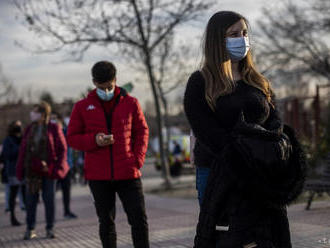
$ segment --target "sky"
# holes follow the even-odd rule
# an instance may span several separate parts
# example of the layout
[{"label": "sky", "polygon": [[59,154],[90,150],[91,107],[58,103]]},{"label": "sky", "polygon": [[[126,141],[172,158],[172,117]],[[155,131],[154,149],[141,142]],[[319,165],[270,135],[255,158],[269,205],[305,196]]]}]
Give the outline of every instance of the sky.
[{"label": "sky", "polygon": [[[137,75],[124,61],[119,61],[112,55],[110,51],[103,48],[94,48],[88,51],[81,62],[76,62],[64,61],[65,55],[61,52],[54,54],[34,54],[16,45],[17,41],[23,44],[32,44],[37,41],[32,34],[17,19],[17,9],[11,4],[11,0],[0,0],[0,63],[5,74],[14,84],[20,95],[24,95],[30,88],[34,93],[36,98],[42,91],[49,91],[54,97],[56,101],[61,101],[66,98],[77,98],[87,87],[92,85],[90,73],[90,69],[95,62],[101,60],[111,60],[116,64],[118,72],[118,84],[121,85],[127,82],[135,82]],[[203,19],[200,25],[186,25],[180,27],[180,33],[185,37],[191,37],[191,39],[184,39],[188,41],[194,40],[190,47],[198,54],[200,47],[200,38],[203,33],[207,21],[212,13],[221,10],[229,10],[236,11],[244,15],[250,22],[252,29],[255,25],[256,21],[261,15],[261,8],[274,2],[270,0],[222,0],[217,3]],[[132,95],[138,98],[142,103],[152,99],[151,92],[148,82],[142,83],[135,85]],[[175,94],[183,94],[184,88],[184,82],[181,87]],[[196,69],[200,61],[197,56],[194,62]]]}]

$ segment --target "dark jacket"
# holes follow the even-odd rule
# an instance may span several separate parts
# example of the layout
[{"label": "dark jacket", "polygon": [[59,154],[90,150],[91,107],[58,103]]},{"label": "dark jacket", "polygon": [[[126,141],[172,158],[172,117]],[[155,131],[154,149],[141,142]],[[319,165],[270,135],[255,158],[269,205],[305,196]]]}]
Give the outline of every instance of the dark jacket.
[{"label": "dark jacket", "polygon": [[[1,172],[1,182],[4,184],[8,183],[8,179],[7,174],[5,170],[5,168],[3,165],[3,169],[2,167],[0,174]],[[4,161],[2,151],[0,153],[0,164],[3,164],[4,166]],[[2,146],[0,149],[1,151]]]},{"label": "dark jacket", "polygon": [[[216,236],[223,248],[234,248],[256,242],[259,247],[287,248],[291,247],[289,227],[286,210],[286,205],[296,198],[302,189],[304,179],[305,167],[304,155],[292,129],[286,126],[283,131],[283,125],[276,110],[267,100],[262,91],[239,80],[233,93],[218,98],[216,105],[216,112],[212,111],[205,99],[205,80],[200,72],[194,72],[189,79],[185,93],[184,104],[186,115],[199,144],[195,149],[194,154],[198,162],[197,166],[205,166],[205,161],[211,162],[211,169],[201,209],[195,240],[195,248],[208,248],[215,247]],[[284,132],[289,137],[288,146],[284,151],[293,151],[282,161],[278,160],[283,152],[280,148]],[[229,232],[216,232],[216,225],[223,226],[229,226]],[[246,118],[241,120],[241,115]],[[268,155],[263,156],[263,152]]]},{"label": "dark jacket", "polygon": [[[302,190],[305,177],[306,162],[304,154],[296,138],[293,130],[285,125],[283,132],[274,132],[249,126],[245,128],[234,128],[230,134],[231,140],[216,157],[218,157],[212,166],[201,208],[194,248],[206,248],[215,247],[216,238],[223,248],[241,247],[254,242],[261,248],[291,248],[289,224],[285,207],[296,198]],[[276,147],[284,133],[289,141],[287,154],[284,160],[276,158],[281,157],[281,149],[273,156],[269,155],[262,158],[262,154],[256,159],[254,155],[255,151],[268,152],[269,147]],[[216,232],[216,226],[229,226],[229,231]],[[248,149],[241,140],[253,142],[253,151]]]},{"label": "dark jacket", "polygon": [[[47,150],[48,158],[47,162],[49,170],[48,177],[52,179],[63,179],[66,175],[69,169],[67,162],[67,146],[65,138],[62,130],[57,124],[49,123],[47,129]],[[27,151],[27,142],[31,131],[32,123],[26,129],[24,133],[20,148],[16,171],[16,175],[19,180],[23,180],[25,169],[25,158]]]},{"label": "dark jacket", "polygon": [[[69,145],[75,149],[85,151],[85,164],[84,169],[86,180],[125,180],[137,178],[141,176],[140,170],[144,163],[148,142],[149,130],[143,112],[137,99],[131,96],[122,88],[116,87],[114,97],[109,103],[113,102],[113,110],[103,109],[101,101],[97,95],[95,90],[91,91],[86,98],[76,103],[72,112],[68,128],[67,140]],[[97,133],[113,134],[115,142],[112,146],[101,147],[96,144],[95,137]],[[108,115],[108,123],[104,112],[113,112]]]},{"label": "dark jacket", "polygon": [[21,143],[21,138],[14,136],[7,136],[3,142],[3,145],[2,156],[4,164],[4,168],[7,178],[16,176],[16,165],[19,151],[20,141]]},{"label": "dark jacket", "polygon": [[210,167],[214,158],[214,154],[218,153],[228,142],[231,139],[228,134],[237,121],[241,108],[243,108],[245,116],[249,122],[253,122],[261,125],[270,130],[281,129],[282,125],[275,109],[269,105],[264,94],[260,90],[241,81],[239,82],[237,87],[233,93],[219,98],[216,105],[217,108],[216,113],[210,108],[205,98],[205,81],[200,71],[195,71],[190,77],[188,81],[184,97],[184,107],[186,115],[194,134],[196,138],[196,144],[194,148],[194,162],[196,166],[206,167]]}]

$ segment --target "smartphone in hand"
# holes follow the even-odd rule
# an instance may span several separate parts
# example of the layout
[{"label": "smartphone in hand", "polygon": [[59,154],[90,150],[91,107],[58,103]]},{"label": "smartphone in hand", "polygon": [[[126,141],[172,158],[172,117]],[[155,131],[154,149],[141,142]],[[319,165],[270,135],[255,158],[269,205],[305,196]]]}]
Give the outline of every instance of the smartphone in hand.
[{"label": "smartphone in hand", "polygon": [[103,138],[105,142],[108,142],[113,141],[113,135],[111,134],[109,135],[104,135]]},{"label": "smartphone in hand", "polygon": [[105,135],[103,136],[104,140],[109,140],[113,139],[113,135],[111,134],[109,135]]}]

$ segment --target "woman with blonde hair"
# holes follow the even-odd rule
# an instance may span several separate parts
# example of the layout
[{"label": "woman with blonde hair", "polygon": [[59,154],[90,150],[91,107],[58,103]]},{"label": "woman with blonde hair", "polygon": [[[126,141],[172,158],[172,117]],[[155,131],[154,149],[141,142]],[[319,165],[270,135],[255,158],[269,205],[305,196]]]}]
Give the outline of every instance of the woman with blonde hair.
[{"label": "woman with blonde hair", "polygon": [[[229,11],[220,11],[213,15],[209,21],[205,32],[203,62],[200,70],[193,73],[188,81],[184,99],[184,108],[193,132],[197,139],[194,151],[194,159],[197,170],[197,188],[199,192],[201,207],[195,242],[195,248],[207,247],[236,248],[240,247],[287,248],[291,247],[289,226],[286,210],[286,205],[296,198],[303,187],[305,162],[303,153],[292,129],[283,125],[275,107],[273,91],[267,78],[258,72],[253,62],[249,38],[248,25],[246,18],[237,13]],[[199,176],[199,169],[203,172]]]},{"label": "woman with blonde hair", "polygon": [[28,240],[36,237],[35,229],[37,205],[40,191],[42,191],[42,197],[45,206],[46,224],[46,237],[51,239],[56,237],[53,230],[55,215],[55,180],[64,178],[69,169],[66,158],[67,154],[67,147],[64,135],[61,128],[56,124],[50,123],[51,106],[46,102],[42,101],[34,106],[30,114],[31,123],[25,130],[21,144],[17,165],[16,174],[19,180],[25,179],[26,183],[26,217],[27,229],[23,239]]}]

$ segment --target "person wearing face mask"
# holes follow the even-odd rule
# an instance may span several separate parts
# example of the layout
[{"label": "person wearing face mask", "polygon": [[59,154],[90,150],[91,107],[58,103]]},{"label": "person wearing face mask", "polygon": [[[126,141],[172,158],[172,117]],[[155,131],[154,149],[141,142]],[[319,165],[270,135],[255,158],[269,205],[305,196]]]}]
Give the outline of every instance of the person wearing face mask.
[{"label": "person wearing face mask", "polygon": [[149,248],[148,227],[140,170],[144,163],[145,155],[147,150],[149,130],[141,108],[137,99],[131,96],[122,88],[116,86],[116,67],[109,61],[100,61],[93,66],[91,71],[94,84],[96,88],[88,94],[87,98],[75,103],[70,119],[67,136],[68,144],[73,148],[85,152],[85,163],[84,167],[85,177],[89,182],[89,186],[94,199],[94,203],[99,221],[99,235],[104,248],[116,248],[115,207],[116,194],[118,194],[128,218],[131,229],[134,248]]},{"label": "person wearing face mask", "polygon": [[17,120],[9,124],[8,130],[8,136],[4,139],[3,144],[2,157],[4,161],[6,175],[7,175],[9,187],[10,187],[9,192],[9,203],[10,217],[11,225],[16,226],[20,226],[21,224],[16,218],[15,211],[16,197],[21,187],[23,196],[23,200],[25,204],[25,186],[17,179],[16,174],[16,164],[18,156],[20,143],[22,138],[22,125],[21,121]]},{"label": "person wearing face mask", "polygon": [[26,219],[27,229],[24,236],[24,240],[29,240],[37,237],[35,230],[37,206],[40,191],[42,191],[42,198],[45,206],[46,232],[46,238],[52,239],[55,238],[54,230],[55,210],[55,183],[56,179],[63,179],[66,175],[69,169],[66,158],[67,154],[67,147],[64,135],[61,127],[54,123],[50,123],[51,106],[46,102],[42,101],[35,105],[30,113],[31,124],[26,129],[23,136],[19,152],[17,164],[16,175],[19,180],[25,179],[26,183]]},{"label": "person wearing face mask", "polygon": [[304,181],[306,163],[303,151],[291,128],[283,125],[276,109],[274,95],[269,80],[256,69],[253,62],[248,30],[248,23],[245,17],[232,11],[221,11],[214,14],[208,22],[204,38],[204,53],[200,70],[193,73],[188,80],[184,97],[184,109],[196,140],[194,148],[194,162],[197,168],[196,183],[200,204],[200,211],[194,244],[195,248],[210,248],[214,247],[229,248],[239,247],[248,248],[291,248],[289,224],[286,211],[286,205],[292,202],[302,190]]}]

